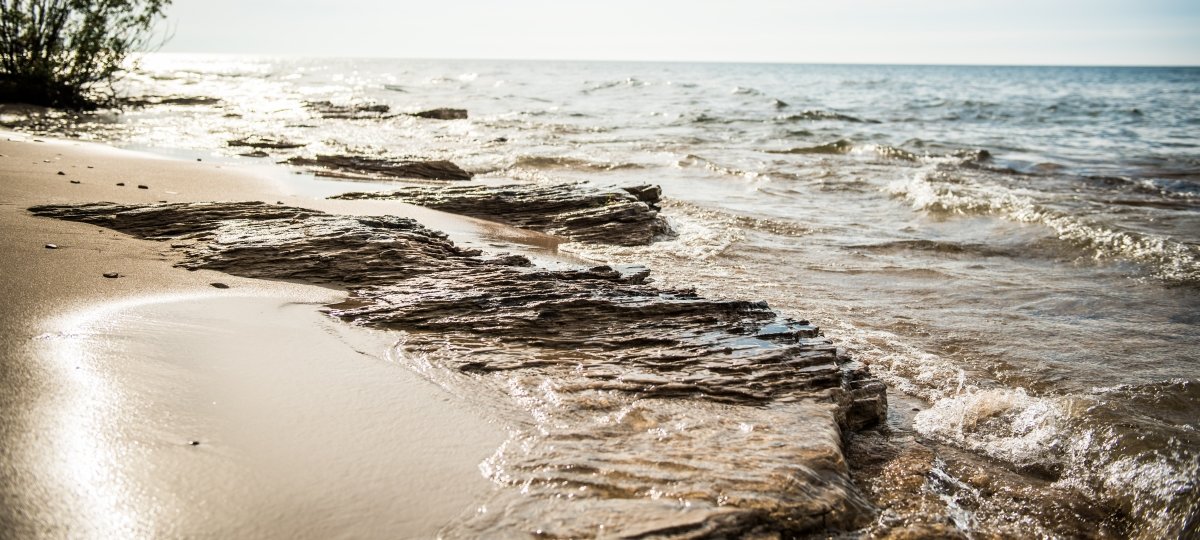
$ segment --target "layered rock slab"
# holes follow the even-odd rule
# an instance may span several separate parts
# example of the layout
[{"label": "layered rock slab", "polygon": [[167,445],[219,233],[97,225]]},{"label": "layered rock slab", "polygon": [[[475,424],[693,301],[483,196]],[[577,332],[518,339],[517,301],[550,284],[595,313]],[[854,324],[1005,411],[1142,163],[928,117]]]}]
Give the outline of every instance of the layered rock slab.
[{"label": "layered rock slab", "polygon": [[599,188],[580,183],[553,184],[461,185],[438,187],[408,187],[389,192],[365,193],[346,193],[331,198],[356,200],[367,199],[394,200],[444,211],[496,221],[523,228],[539,231],[577,241],[626,246],[647,245],[657,237],[671,234],[671,228],[660,214],[661,189],[657,186],[644,185],[622,188]]},{"label": "layered rock slab", "polygon": [[878,420],[883,388],[846,364],[812,324],[780,317],[761,302],[706,299],[689,290],[662,289],[646,283],[646,269],[595,268],[554,271],[537,268],[520,256],[492,257],[456,246],[442,235],[406,218],[341,216],[259,203],[132,205],[101,204],[33,207],[33,214],[100,225],[145,238],[168,241],[184,255],[181,267],[218,269],[235,275],[339,284],[352,290],[351,301],[331,308],[331,314],[353,323],[402,332],[395,358],[415,366],[442,366],[450,374],[444,382],[463,395],[491,396],[496,410],[513,428],[513,437],[482,466],[498,487],[492,497],[446,531],[447,536],[533,535],[565,537],[704,537],[806,533],[863,526],[872,511],[848,478],[841,448],[841,430]]},{"label": "layered rock slab", "polygon": [[310,167],[320,174],[346,178],[421,179],[430,180],[470,180],[474,175],[451,162],[443,160],[418,160],[381,158],[347,155],[318,155],[314,157],[296,157],[286,160],[287,164]]}]

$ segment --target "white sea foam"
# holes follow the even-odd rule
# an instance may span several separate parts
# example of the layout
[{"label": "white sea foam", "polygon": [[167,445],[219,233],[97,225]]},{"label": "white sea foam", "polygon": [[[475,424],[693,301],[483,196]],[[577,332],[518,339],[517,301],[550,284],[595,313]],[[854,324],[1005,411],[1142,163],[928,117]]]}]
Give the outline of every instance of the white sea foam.
[{"label": "white sea foam", "polygon": [[1132,232],[1079,215],[1056,210],[1038,199],[1041,194],[1026,190],[1017,190],[966,175],[952,175],[936,168],[925,168],[906,178],[886,184],[885,191],[908,200],[914,209],[955,214],[984,214],[997,215],[1016,222],[1043,225],[1059,239],[1090,251],[1096,259],[1120,259],[1148,265],[1155,277],[1166,281],[1200,283],[1200,248],[1164,236]]}]

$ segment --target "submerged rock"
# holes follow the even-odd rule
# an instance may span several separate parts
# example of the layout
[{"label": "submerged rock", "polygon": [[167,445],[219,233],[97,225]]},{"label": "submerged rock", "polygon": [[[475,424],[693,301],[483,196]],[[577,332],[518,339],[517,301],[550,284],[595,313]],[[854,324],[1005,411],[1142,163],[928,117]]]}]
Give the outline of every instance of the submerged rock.
[{"label": "submerged rock", "polygon": [[336,104],[330,101],[309,101],[305,103],[306,107],[326,119],[343,119],[384,118],[390,110],[390,106],[384,104],[364,103]]},{"label": "submerged rock", "polygon": [[767,153],[784,154],[846,154],[853,151],[854,145],[852,141],[841,139],[830,143],[809,147],[799,147],[786,150],[768,150]]},{"label": "submerged rock", "polygon": [[468,111],[464,109],[446,108],[438,108],[409,114],[412,116],[429,119],[447,120],[464,119],[468,119]]},{"label": "submerged rock", "polygon": [[462,393],[487,399],[515,432],[481,468],[499,487],[485,503],[490,512],[472,512],[443,532],[448,536],[479,537],[529,534],[550,537],[592,537],[602,530],[614,537],[667,538],[786,536],[862,527],[874,512],[850,480],[841,447],[842,432],[881,421],[882,387],[835,353],[835,348],[811,323],[780,317],[763,302],[704,298],[689,290],[659,288],[647,283],[646,269],[602,266],[569,270],[536,269],[523,256],[492,257],[456,246],[443,235],[406,218],[341,216],[260,203],[211,203],[124,205],[104,204],[31,207],[36,215],[96,224],[144,238],[170,240],[185,257],[179,266],[219,270],[242,276],[339,284],[351,289],[351,299],[329,309],[332,315],[357,324],[399,331],[403,339],[394,352],[397,361],[441,368]]},{"label": "submerged rock", "polygon": [[265,136],[254,135],[238,139],[234,139],[227,141],[227,145],[233,147],[247,147],[261,149],[292,149],[305,147],[307,144],[295,142],[280,138],[269,137]]},{"label": "submerged rock", "polygon": [[784,121],[817,121],[830,120],[857,123],[871,123],[876,124],[881,122],[874,120],[866,120],[845,114],[827,111],[817,110],[806,110],[799,113],[780,118]]},{"label": "submerged rock", "polygon": [[128,98],[118,101],[121,106],[140,108],[148,106],[163,105],[188,106],[199,106],[216,105],[223,101],[219,98],[204,96],[142,96],[134,98]]},{"label": "submerged rock", "polygon": [[573,240],[624,246],[649,244],[656,237],[671,233],[670,227],[659,214],[660,187],[647,185],[624,188],[597,188],[579,183],[548,185],[534,185],[412,187],[384,193],[348,193],[332,197],[338,199],[387,199],[505,223],[515,226],[556,235]]},{"label": "submerged rock", "polygon": [[440,160],[423,161],[338,155],[318,155],[312,158],[297,157],[286,160],[287,164],[312,167],[331,175],[354,175],[371,177],[429,179],[430,180],[470,180],[473,175],[450,161]]}]

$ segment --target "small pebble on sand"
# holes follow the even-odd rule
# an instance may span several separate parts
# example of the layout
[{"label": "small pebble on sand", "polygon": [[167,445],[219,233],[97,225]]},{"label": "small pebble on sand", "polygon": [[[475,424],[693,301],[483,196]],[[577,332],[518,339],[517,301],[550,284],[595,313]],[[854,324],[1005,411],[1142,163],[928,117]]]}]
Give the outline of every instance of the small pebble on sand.
[{"label": "small pebble on sand", "polygon": [[72,181],[68,181],[72,184],[80,184],[80,181],[76,180],[70,180]]},{"label": "small pebble on sand", "polygon": [[103,277],[113,279],[120,277],[120,274],[116,272],[107,272],[103,274]]},{"label": "small pebble on sand", "polygon": [[115,186],[125,186],[125,183],[123,182],[119,182],[115,184],[117,185]]},{"label": "small pebble on sand", "polygon": [[146,185],[138,185],[137,188],[140,189],[148,189],[150,188]]},{"label": "small pebble on sand", "polygon": [[47,243],[49,244],[45,244],[45,248],[48,249],[58,249],[58,247],[57,245],[52,243]]},{"label": "small pebble on sand", "polygon": [[62,171],[58,171],[56,175],[65,176],[66,173]]},{"label": "small pebble on sand", "polygon": [[192,446],[196,446],[200,445],[200,442],[195,440],[193,440],[188,443]]},{"label": "small pebble on sand", "polygon": [[210,285],[215,288],[222,289],[228,289],[229,285],[219,282],[214,282],[210,283]]}]

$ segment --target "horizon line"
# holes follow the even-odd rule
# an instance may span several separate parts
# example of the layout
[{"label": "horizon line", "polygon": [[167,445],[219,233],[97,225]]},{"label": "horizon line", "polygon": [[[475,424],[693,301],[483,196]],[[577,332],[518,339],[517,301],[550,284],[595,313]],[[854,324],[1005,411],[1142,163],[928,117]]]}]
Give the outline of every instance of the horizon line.
[{"label": "horizon line", "polygon": [[1053,68],[1200,68],[1200,64],[1097,64],[1083,63],[1077,64],[1055,63],[1038,64],[1006,63],[912,62],[897,63],[860,61],[780,61],[758,60],[691,60],[629,59],[565,58],[498,58],[476,57],[412,57],[388,55],[355,55],[276,53],[254,53],[167,51],[145,51],[139,54],[158,54],[258,57],[375,60],[461,61],[557,62],[604,63],[652,63],[675,64],[744,64],[777,65],[872,66],[919,67],[974,67]]}]

